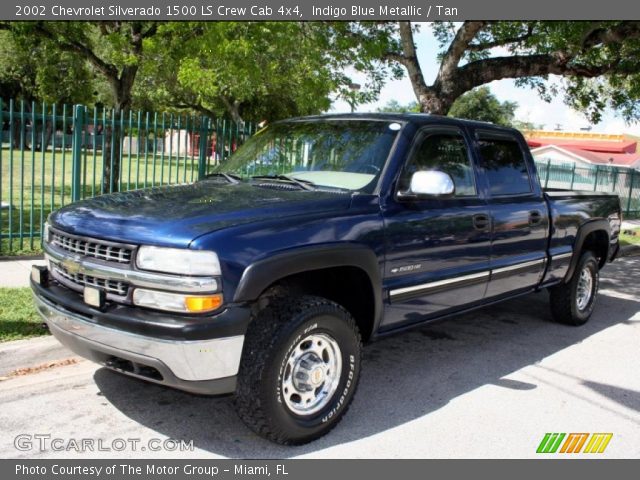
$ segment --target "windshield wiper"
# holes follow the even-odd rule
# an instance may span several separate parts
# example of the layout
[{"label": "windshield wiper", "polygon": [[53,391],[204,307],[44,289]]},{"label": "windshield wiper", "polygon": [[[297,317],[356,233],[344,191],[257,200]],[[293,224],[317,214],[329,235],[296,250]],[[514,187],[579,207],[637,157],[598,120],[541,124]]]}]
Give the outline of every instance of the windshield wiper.
[{"label": "windshield wiper", "polygon": [[205,178],[210,178],[214,177],[223,178],[232,184],[239,184],[241,180],[241,177],[237,175],[223,172],[218,172],[220,173],[214,173],[206,175]]},{"label": "windshield wiper", "polygon": [[282,174],[276,175],[259,175],[250,177],[253,179],[262,179],[286,181],[295,184],[301,188],[310,191],[315,190],[316,184],[308,180],[304,180],[295,178],[291,176]]}]

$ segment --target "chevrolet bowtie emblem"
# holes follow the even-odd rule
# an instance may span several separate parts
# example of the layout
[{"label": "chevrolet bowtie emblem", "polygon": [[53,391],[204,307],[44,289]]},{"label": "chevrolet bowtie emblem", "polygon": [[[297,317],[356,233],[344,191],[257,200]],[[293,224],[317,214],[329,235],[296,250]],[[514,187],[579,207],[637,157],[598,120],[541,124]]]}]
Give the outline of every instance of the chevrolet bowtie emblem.
[{"label": "chevrolet bowtie emblem", "polygon": [[67,259],[62,260],[61,264],[67,272],[71,274],[75,274],[79,273],[80,269],[80,264],[77,260],[70,258],[65,258]]}]

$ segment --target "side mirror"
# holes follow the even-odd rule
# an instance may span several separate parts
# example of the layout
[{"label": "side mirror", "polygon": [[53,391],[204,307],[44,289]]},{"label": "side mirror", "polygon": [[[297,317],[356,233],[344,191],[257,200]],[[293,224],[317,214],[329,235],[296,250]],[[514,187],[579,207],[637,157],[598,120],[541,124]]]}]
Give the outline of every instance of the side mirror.
[{"label": "side mirror", "polygon": [[448,174],[444,172],[435,170],[429,171],[417,171],[412,175],[408,194],[418,196],[446,196],[454,194],[455,190],[455,186],[452,177]]}]

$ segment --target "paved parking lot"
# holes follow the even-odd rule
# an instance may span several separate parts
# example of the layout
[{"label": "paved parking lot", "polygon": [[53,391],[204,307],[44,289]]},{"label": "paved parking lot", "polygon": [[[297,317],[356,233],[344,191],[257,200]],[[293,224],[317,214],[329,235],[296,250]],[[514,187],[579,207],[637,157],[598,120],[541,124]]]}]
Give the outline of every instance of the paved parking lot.
[{"label": "paved parking lot", "polygon": [[[0,381],[0,457],[178,457],[363,457],[367,458],[496,457],[536,457],[535,450],[546,432],[613,432],[613,438],[602,457],[640,458],[640,256],[620,259],[605,269],[595,315],[588,324],[577,329],[551,323],[546,292],[535,294],[376,342],[366,347],[363,377],[352,408],[339,426],[328,436],[304,447],[278,447],[252,434],[235,416],[230,398],[197,397],[124,377],[82,360],[76,364]],[[139,447],[144,447],[149,439],[192,440],[195,448],[192,452],[126,450],[77,453],[73,451],[18,451],[13,445],[17,434],[51,434],[68,446],[70,439],[99,438],[104,448],[117,439],[140,439]]]}]

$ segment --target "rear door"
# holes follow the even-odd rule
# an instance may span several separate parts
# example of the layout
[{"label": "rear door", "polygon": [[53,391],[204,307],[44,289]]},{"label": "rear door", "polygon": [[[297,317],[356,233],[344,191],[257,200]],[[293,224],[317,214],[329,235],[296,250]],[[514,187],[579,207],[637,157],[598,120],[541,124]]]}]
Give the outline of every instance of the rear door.
[{"label": "rear door", "polygon": [[530,289],[538,284],[544,272],[549,228],[547,207],[538,179],[533,168],[533,161],[522,138],[508,132],[477,129],[475,134],[480,165],[480,172],[485,181],[492,226],[491,254],[490,258],[491,274],[486,296],[488,298],[514,293],[520,290]]},{"label": "rear door", "polygon": [[[383,209],[386,243],[385,285],[389,293],[389,303],[382,328],[421,321],[431,316],[462,308],[483,299],[489,278],[490,232],[489,210],[478,184],[469,141],[465,133],[456,126],[428,126],[419,131],[397,181],[395,194]],[[452,176],[456,190],[454,196],[402,200],[396,193],[408,189],[412,174],[420,170],[440,170]]]}]

